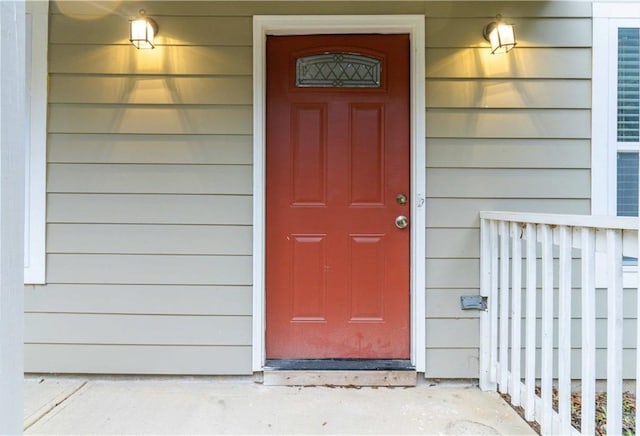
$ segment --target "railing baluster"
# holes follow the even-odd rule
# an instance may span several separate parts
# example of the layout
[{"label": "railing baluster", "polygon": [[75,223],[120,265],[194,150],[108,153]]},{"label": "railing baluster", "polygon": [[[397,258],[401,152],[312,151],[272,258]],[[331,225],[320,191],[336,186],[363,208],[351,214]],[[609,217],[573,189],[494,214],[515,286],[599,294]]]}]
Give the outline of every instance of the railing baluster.
[{"label": "railing baluster", "polygon": [[572,269],[572,242],[570,229],[566,226],[560,226],[559,231],[559,265],[558,332],[558,410],[560,417],[560,433],[569,435],[571,430],[571,301],[572,283],[571,279]]},{"label": "railing baluster", "polygon": [[498,238],[498,222],[492,219],[489,226],[490,234],[490,253],[491,251],[490,264],[491,275],[490,282],[490,295],[488,300],[494,309],[490,311],[490,333],[491,337],[490,362],[490,372],[489,376],[492,383],[497,383],[497,373],[498,357],[497,353],[498,341],[498,308],[499,304],[498,297]]},{"label": "railing baluster", "polygon": [[499,385],[498,387],[500,392],[504,393],[508,392],[508,358],[509,336],[509,240],[509,228],[506,221],[501,221],[499,225],[500,235],[500,275],[500,283],[499,334]]},{"label": "railing baluster", "polygon": [[622,332],[623,327],[622,306],[623,302],[622,285],[622,241],[621,230],[607,230],[608,295],[607,354],[607,434],[621,434],[622,424]]},{"label": "railing baluster", "polygon": [[586,435],[595,434],[595,391],[596,367],[595,338],[596,334],[595,293],[595,231],[590,228],[583,228],[581,232],[581,248],[582,252],[581,265],[582,318],[582,366],[581,377],[582,401],[581,432]]},{"label": "railing baluster", "polygon": [[536,360],[536,299],[537,287],[536,278],[537,270],[536,266],[537,240],[535,224],[526,224],[526,340],[525,363],[526,361],[525,374],[526,397],[525,406],[525,419],[529,421],[533,421],[535,417],[535,382]]},{"label": "railing baluster", "polygon": [[520,225],[515,222],[511,222],[512,252],[512,262],[511,321],[511,380],[509,392],[511,396],[511,403],[515,406],[520,406],[521,402],[521,344],[521,324],[522,320],[521,307],[522,289],[521,284],[522,278],[521,274],[522,264],[521,229]]},{"label": "railing baluster", "polygon": [[541,341],[542,343],[541,356],[541,401],[542,405],[541,416],[541,425],[543,433],[552,433],[552,389],[553,367],[553,266],[552,233],[551,229],[549,225],[541,225],[540,228],[542,247],[542,321]]},{"label": "railing baluster", "polygon": [[489,228],[489,221],[481,218],[480,222],[481,240],[480,253],[481,271],[481,284],[480,295],[488,299],[488,306],[486,310],[480,312],[480,351],[479,358],[480,370],[479,383],[482,391],[496,390],[496,384],[490,381],[491,364],[490,357],[490,351],[491,347],[496,345],[491,343],[491,314],[494,309],[494,302],[489,298],[491,293],[491,254],[491,236]]}]

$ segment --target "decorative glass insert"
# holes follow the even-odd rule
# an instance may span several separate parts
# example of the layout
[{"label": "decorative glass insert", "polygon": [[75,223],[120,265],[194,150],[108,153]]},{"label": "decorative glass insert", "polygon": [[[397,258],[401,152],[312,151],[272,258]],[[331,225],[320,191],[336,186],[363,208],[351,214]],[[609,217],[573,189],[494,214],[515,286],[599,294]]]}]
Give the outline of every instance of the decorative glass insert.
[{"label": "decorative glass insert", "polygon": [[638,142],[640,139],[640,28],[618,28],[618,55],[617,116],[617,138],[619,142]]},{"label": "decorative glass insert", "polygon": [[366,88],[380,88],[380,81],[381,61],[378,59],[359,54],[349,53],[324,53],[298,58],[296,62],[296,87],[343,87]]}]

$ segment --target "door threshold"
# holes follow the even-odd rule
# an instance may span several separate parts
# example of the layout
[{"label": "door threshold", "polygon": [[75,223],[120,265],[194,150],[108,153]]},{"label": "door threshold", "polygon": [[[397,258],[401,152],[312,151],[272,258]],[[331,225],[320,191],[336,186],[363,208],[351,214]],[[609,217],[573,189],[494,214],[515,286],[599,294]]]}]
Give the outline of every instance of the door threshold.
[{"label": "door threshold", "polygon": [[267,359],[265,363],[265,370],[276,371],[282,370],[297,371],[306,371],[310,370],[321,371],[330,371],[334,370],[351,371],[415,371],[415,368],[408,359],[306,359]]},{"label": "door threshold", "polygon": [[414,387],[417,383],[417,372],[410,370],[403,370],[399,371],[395,370],[270,370],[265,368],[263,375],[263,384],[267,386],[301,386],[348,387]]},{"label": "door threshold", "polygon": [[263,376],[263,384],[270,386],[338,386],[349,387],[372,386],[384,386],[388,387],[399,386],[416,386],[417,380],[417,373],[409,360],[393,359],[389,360],[371,359],[271,359],[266,361]]}]

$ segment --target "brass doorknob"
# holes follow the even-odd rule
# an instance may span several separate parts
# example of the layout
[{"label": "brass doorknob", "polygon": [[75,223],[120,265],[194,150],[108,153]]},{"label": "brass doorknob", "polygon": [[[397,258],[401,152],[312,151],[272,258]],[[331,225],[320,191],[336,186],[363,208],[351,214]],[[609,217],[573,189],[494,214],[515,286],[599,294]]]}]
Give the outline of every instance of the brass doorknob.
[{"label": "brass doorknob", "polygon": [[396,217],[395,222],[396,227],[400,229],[405,229],[408,225],[409,222],[407,217],[402,215]]}]

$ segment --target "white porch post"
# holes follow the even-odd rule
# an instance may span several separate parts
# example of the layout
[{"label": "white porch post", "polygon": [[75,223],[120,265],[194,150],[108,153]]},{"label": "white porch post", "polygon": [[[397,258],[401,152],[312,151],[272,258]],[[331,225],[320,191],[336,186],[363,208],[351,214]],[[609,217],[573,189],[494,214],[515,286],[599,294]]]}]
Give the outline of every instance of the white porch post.
[{"label": "white porch post", "polygon": [[25,124],[25,11],[24,0],[11,1],[0,1],[0,434],[22,434],[23,424],[23,290],[24,241],[23,237],[24,215],[24,186],[25,168],[24,155],[26,135]]}]

